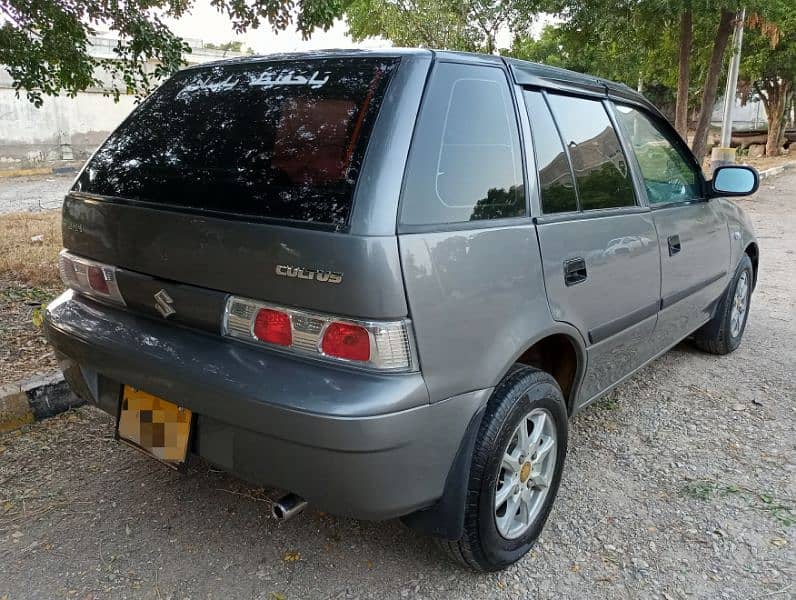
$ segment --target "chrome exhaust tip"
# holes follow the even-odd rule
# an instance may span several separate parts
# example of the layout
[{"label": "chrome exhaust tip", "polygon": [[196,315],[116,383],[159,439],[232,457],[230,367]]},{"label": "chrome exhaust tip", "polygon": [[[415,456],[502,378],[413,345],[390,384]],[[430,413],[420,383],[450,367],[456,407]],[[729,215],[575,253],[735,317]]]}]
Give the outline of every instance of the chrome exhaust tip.
[{"label": "chrome exhaust tip", "polygon": [[273,517],[277,520],[281,521],[285,521],[294,517],[303,511],[306,507],[308,503],[305,499],[293,493],[288,493],[273,503],[271,512]]}]

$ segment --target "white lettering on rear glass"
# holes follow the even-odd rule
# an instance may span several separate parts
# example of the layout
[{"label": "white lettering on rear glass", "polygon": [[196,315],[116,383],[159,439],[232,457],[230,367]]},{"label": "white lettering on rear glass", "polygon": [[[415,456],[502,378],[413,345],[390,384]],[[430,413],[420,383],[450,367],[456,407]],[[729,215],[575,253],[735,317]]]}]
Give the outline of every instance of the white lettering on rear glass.
[{"label": "white lettering on rear glass", "polygon": [[260,86],[268,89],[279,86],[308,86],[313,89],[318,89],[327,83],[331,77],[327,74],[323,79],[319,77],[320,73],[316,70],[309,76],[299,73],[294,70],[277,72],[273,70],[269,69],[256,76],[249,76],[249,84],[252,86]]},{"label": "white lettering on rear glass", "polygon": [[[307,86],[313,89],[317,89],[325,85],[330,80],[330,75],[326,74],[323,78],[318,70],[308,75],[292,70],[275,71],[269,68],[258,75],[248,75],[248,85],[269,89],[281,86]],[[197,91],[216,92],[229,90],[235,88],[240,82],[239,75],[230,75],[224,79],[213,81],[212,77],[198,78],[182,88],[177,96]]]},{"label": "white lettering on rear glass", "polygon": [[178,96],[184,93],[189,93],[195,91],[208,91],[213,92],[229,90],[235,87],[238,83],[238,79],[237,75],[231,75],[220,81],[212,81],[211,76],[203,79],[201,77],[189,84],[188,84],[181,89]]}]

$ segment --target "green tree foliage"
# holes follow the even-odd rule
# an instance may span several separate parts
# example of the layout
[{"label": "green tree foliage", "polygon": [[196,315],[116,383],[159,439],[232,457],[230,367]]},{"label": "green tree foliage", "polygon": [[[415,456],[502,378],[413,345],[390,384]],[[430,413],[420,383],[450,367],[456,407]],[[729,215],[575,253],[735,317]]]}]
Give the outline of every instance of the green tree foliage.
[{"label": "green tree foliage", "polygon": [[[641,86],[646,94],[674,120],[677,85],[684,91],[679,101],[687,101],[687,106],[681,106],[681,133],[685,132],[685,117],[690,107],[698,110],[693,147],[700,156],[706,151],[710,120],[717,94],[726,75],[729,39],[732,30],[733,16],[741,5],[739,0],[708,1],[701,0],[554,0],[547,8],[562,19],[562,23],[546,28],[539,39],[532,39],[521,33],[515,37],[511,52],[514,56],[555,65],[620,81],[632,87]],[[754,0],[744,3],[748,13],[766,19],[765,23],[781,26],[785,32],[793,30],[792,22],[794,13],[792,0]],[[690,32],[693,37],[686,65],[678,62],[683,34],[683,13],[690,10]],[[779,59],[772,55],[772,68],[781,72],[788,57],[783,49]]]},{"label": "green tree foliage", "polygon": [[787,111],[794,103],[794,89],[796,85],[796,13],[792,19],[783,23],[782,27],[772,26],[753,17],[746,32],[742,57],[739,87],[746,99],[755,93],[765,105],[768,121],[768,133],[766,147],[766,156],[772,156],[780,154],[783,141]]},{"label": "green tree foliage", "polygon": [[234,52],[252,55],[254,52],[251,48],[243,47],[243,41],[230,41],[228,42],[219,44],[209,43],[204,44],[205,48],[229,52]]},{"label": "green tree foliage", "polygon": [[[190,10],[195,0],[78,0],[0,0],[0,63],[10,72],[17,94],[23,91],[31,102],[40,107],[44,96],[63,94],[73,96],[81,90],[100,85],[99,75],[103,69],[111,76],[113,83],[109,93],[116,99],[129,89],[145,95],[159,79],[172,73],[181,66],[183,54],[191,51],[188,45],[169,30],[163,20],[167,17],[178,18]],[[327,29],[344,10],[347,0],[211,0],[213,6],[232,20],[235,31],[239,33],[267,23],[277,31],[293,26],[307,38],[315,27]],[[110,29],[119,34],[119,42],[113,49],[115,59],[101,59],[88,54],[89,37],[97,28]]]},{"label": "green tree foliage", "polygon": [[356,42],[369,37],[384,37],[399,46],[417,46],[450,49],[472,50],[476,47],[467,35],[467,23],[458,3],[448,0],[398,0],[394,2],[387,0],[353,0],[346,12],[349,33]]},{"label": "green tree foliage", "polygon": [[496,35],[503,28],[514,30],[526,27],[538,9],[538,3],[533,0],[353,0],[345,11],[350,34],[355,41],[378,36],[388,39],[400,46],[416,46],[469,51],[496,52]]}]

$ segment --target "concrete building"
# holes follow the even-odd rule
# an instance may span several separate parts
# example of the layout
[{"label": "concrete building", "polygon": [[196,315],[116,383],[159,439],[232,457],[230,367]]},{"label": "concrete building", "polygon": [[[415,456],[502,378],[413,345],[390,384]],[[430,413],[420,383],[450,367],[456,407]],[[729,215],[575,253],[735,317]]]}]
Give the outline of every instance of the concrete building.
[{"label": "concrete building", "polygon": [[[733,131],[767,130],[767,115],[764,104],[755,94],[749,101],[743,104],[740,97],[736,97],[732,112]],[[711,118],[711,125],[720,128],[722,123],[724,107],[724,97],[722,96],[716,101]]]},{"label": "concrete building", "polygon": [[[103,95],[103,86],[78,93],[75,98],[45,96],[43,106],[38,109],[26,99],[22,90],[18,99],[10,75],[0,66],[0,168],[33,165],[40,162],[64,160],[84,160],[130,112],[135,106],[134,95],[122,95],[117,103],[110,97]],[[183,57],[186,63],[193,64],[240,55],[239,53],[207,48],[201,40],[185,39],[193,51]],[[90,55],[99,58],[114,58],[113,48],[118,41],[114,34],[102,34],[90,38]],[[108,78],[100,74],[99,78],[108,82]]]}]

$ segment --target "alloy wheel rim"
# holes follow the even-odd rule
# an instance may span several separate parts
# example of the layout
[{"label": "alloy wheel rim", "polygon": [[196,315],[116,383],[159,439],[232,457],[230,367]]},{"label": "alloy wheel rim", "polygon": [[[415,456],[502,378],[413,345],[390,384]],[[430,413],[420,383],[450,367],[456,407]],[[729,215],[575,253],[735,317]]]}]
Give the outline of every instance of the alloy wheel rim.
[{"label": "alloy wheel rim", "polygon": [[735,290],[732,301],[730,328],[730,332],[733,338],[739,337],[743,325],[748,305],[748,293],[749,287],[748,282],[749,280],[747,271],[744,271],[739,278]]},{"label": "alloy wheel rim", "polygon": [[515,539],[526,533],[538,517],[549,491],[556,465],[557,434],[552,415],[545,409],[537,408],[526,414],[514,430],[502,455],[494,494],[494,516],[497,530],[504,538]]}]

